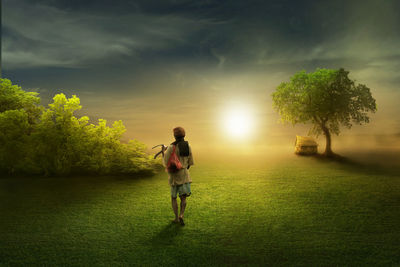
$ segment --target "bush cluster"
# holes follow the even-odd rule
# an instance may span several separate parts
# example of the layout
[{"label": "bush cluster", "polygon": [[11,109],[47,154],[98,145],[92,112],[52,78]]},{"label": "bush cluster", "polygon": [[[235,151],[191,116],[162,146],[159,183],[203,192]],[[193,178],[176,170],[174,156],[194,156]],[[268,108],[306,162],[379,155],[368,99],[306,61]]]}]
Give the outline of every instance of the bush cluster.
[{"label": "bush cluster", "polygon": [[75,95],[70,98],[61,93],[54,96],[53,102],[46,107],[40,106],[40,99],[36,92],[26,92],[18,86],[13,84],[7,79],[0,79],[0,173],[13,174],[59,175],[82,174],[98,174],[105,175],[146,173],[151,174],[160,169],[160,163],[147,154],[145,145],[137,140],[132,140],[127,143],[121,143],[121,138],[126,129],[121,121],[115,121],[110,128],[105,119],[99,119],[97,125],[89,123],[89,119],[86,115],[79,118],[73,114],[82,108],[79,98]]}]

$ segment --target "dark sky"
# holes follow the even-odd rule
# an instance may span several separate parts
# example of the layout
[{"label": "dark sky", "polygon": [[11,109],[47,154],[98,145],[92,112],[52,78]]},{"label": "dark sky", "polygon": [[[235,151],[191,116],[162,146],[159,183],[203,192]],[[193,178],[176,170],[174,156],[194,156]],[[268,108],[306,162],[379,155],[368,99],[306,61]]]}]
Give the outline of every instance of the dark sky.
[{"label": "dark sky", "polygon": [[[111,120],[120,119],[126,122],[129,136],[141,138],[150,143],[154,140],[146,139],[150,124],[162,125],[156,131],[162,131],[180,122],[195,129],[203,135],[215,126],[214,116],[225,103],[242,104],[261,108],[254,109],[257,116],[274,118],[261,123],[264,133],[271,132],[276,119],[270,105],[270,94],[278,84],[300,70],[312,71],[318,68],[344,68],[350,71],[351,77],[369,86],[377,99],[379,111],[376,115],[386,133],[400,132],[399,109],[397,103],[400,98],[400,0],[333,1],[159,1],[99,0],[95,1],[61,0],[3,0],[3,60],[4,76],[26,88],[41,92],[43,99],[61,91],[69,95],[76,94],[80,97],[86,112],[95,117],[103,117]],[[170,107],[172,102],[175,110],[184,111],[175,119],[159,120]]]}]

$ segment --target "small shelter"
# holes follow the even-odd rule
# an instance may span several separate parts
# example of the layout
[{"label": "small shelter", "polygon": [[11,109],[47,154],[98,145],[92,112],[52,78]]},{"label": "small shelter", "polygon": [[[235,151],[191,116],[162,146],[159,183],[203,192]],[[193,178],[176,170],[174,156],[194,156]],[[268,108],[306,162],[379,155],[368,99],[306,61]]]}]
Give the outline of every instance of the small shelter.
[{"label": "small shelter", "polygon": [[318,151],[318,145],[316,141],[311,137],[307,137],[301,136],[296,135],[295,149],[295,153],[297,154],[304,155],[312,155],[317,153]]}]

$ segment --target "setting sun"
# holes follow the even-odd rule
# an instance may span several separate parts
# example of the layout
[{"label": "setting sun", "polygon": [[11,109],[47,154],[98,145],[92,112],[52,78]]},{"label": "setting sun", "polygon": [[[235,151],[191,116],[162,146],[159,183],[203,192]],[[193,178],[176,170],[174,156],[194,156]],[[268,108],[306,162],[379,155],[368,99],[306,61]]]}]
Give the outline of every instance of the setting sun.
[{"label": "setting sun", "polygon": [[246,137],[251,133],[253,126],[253,117],[251,113],[248,109],[242,108],[234,108],[227,111],[224,115],[224,127],[226,132],[231,136],[237,138]]}]

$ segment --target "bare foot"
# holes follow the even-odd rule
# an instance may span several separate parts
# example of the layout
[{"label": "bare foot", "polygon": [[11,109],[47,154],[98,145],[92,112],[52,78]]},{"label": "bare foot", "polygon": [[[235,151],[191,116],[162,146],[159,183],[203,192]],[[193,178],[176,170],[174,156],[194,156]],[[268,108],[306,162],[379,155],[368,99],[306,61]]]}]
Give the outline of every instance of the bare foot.
[{"label": "bare foot", "polygon": [[179,222],[183,227],[185,224],[183,218],[183,216],[180,216],[179,218]]},{"label": "bare foot", "polygon": [[180,222],[178,218],[177,218],[173,220],[172,219],[172,223],[179,223]]}]

